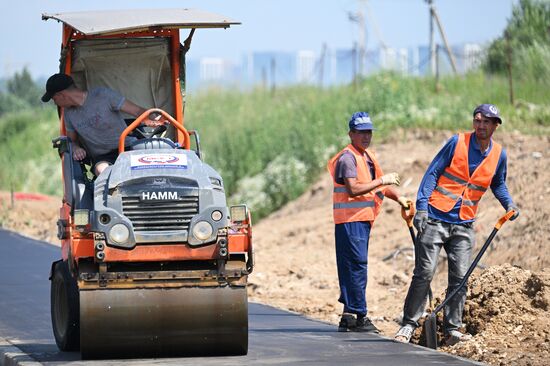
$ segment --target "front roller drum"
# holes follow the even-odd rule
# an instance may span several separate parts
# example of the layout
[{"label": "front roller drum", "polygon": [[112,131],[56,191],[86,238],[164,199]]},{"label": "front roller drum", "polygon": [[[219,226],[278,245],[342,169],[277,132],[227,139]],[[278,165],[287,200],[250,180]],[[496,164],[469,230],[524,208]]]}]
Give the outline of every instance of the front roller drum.
[{"label": "front roller drum", "polygon": [[51,289],[50,293],[51,303],[51,312],[52,326],[55,340],[58,347],[61,351],[79,351],[79,296],[77,283],[71,275],[69,271],[67,261],[58,261],[53,264],[53,271],[51,277]]},{"label": "front roller drum", "polygon": [[248,316],[246,287],[201,287],[80,290],[80,347],[83,359],[105,358],[140,357],[231,355],[246,355],[248,348]]}]

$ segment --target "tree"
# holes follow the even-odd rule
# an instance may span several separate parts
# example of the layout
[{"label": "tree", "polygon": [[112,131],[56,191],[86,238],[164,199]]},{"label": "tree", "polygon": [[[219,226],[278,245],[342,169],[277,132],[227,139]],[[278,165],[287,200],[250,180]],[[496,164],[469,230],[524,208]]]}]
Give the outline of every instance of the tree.
[{"label": "tree", "polygon": [[[502,36],[497,39],[490,45],[484,67],[486,71],[493,73],[502,73],[506,71],[506,54],[507,50],[506,35],[510,36],[510,44],[514,54],[523,60],[527,59],[521,54],[533,54],[532,47],[541,48],[550,47],[550,33],[549,29],[550,21],[550,1],[546,0],[520,0],[519,4],[514,6],[511,19],[509,19],[507,26]],[[535,52],[535,54],[540,54],[540,52]]]},{"label": "tree", "polygon": [[11,94],[24,101],[31,106],[39,106],[41,102],[40,103],[41,90],[36,84],[33,80],[30,73],[26,67],[19,73],[16,73],[12,78],[7,80],[7,91]]},{"label": "tree", "polygon": [[0,117],[6,113],[15,112],[21,111],[28,108],[28,103],[21,99],[10,93],[0,92]]}]

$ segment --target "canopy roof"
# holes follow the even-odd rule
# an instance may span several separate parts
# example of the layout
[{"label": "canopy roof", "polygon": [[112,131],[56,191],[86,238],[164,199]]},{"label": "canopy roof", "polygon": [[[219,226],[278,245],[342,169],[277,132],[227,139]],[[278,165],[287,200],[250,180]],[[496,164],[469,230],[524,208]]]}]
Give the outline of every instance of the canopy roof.
[{"label": "canopy roof", "polygon": [[151,28],[227,28],[231,25],[237,25],[241,23],[224,16],[217,14],[194,9],[134,9],[130,10],[114,10],[94,11],[42,14],[42,20],[54,19],[62,22],[87,35],[95,35],[142,31]]}]

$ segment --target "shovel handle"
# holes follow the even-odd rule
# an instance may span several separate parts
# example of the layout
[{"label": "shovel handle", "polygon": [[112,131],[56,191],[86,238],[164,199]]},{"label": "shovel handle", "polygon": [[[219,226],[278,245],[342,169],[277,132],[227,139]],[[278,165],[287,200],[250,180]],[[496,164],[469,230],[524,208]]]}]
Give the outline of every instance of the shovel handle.
[{"label": "shovel handle", "polygon": [[503,224],[515,215],[516,211],[512,210],[511,210],[501,217],[495,225],[495,229],[499,230]]},{"label": "shovel handle", "polygon": [[409,227],[412,228],[413,224],[413,219],[416,212],[414,204],[414,202],[410,201],[409,202],[409,207],[406,208],[404,207],[401,208],[401,215],[402,217],[406,222]]}]

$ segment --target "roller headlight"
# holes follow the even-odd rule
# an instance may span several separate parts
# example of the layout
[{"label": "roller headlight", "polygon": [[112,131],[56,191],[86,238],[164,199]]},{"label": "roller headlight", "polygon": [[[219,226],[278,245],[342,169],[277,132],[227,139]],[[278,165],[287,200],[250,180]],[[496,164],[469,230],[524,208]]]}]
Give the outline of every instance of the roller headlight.
[{"label": "roller headlight", "polygon": [[222,212],[218,210],[216,210],[212,212],[211,217],[214,221],[220,221],[223,216]]},{"label": "roller headlight", "polygon": [[122,243],[126,243],[129,238],[129,229],[123,224],[118,223],[120,224],[116,224],[110,229],[109,234],[109,239],[114,242],[122,244]]},{"label": "roller headlight", "polygon": [[194,225],[193,230],[193,236],[198,239],[201,240],[205,240],[211,237],[213,230],[212,226],[207,222],[205,221],[199,221]]}]

